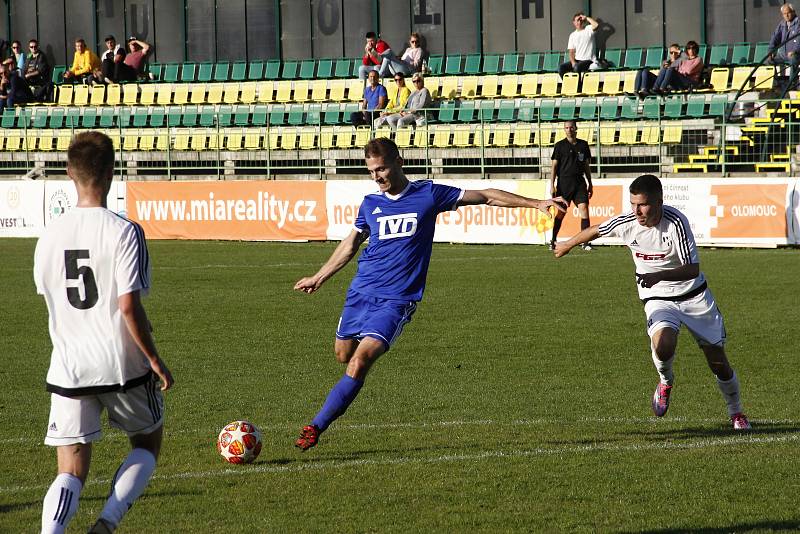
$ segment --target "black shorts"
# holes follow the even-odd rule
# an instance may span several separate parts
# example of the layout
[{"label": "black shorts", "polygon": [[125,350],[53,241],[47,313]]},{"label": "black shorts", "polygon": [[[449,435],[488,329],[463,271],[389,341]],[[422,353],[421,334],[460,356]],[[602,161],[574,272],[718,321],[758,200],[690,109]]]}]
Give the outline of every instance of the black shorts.
[{"label": "black shorts", "polygon": [[565,179],[559,176],[556,189],[556,195],[561,197],[568,203],[580,204],[589,202],[588,192],[586,183],[583,177],[577,178],[569,178]]}]

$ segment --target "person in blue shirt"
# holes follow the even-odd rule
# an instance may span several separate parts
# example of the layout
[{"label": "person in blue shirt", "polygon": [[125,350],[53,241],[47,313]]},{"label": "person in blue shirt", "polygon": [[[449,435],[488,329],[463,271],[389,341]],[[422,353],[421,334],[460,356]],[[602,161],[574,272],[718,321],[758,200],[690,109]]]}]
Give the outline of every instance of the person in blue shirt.
[{"label": "person in blue shirt", "polygon": [[378,72],[373,70],[369,72],[368,81],[364,89],[361,110],[351,114],[351,122],[356,126],[373,123],[373,113],[384,109],[388,100],[388,94],[386,89],[380,82]]},{"label": "person in blue shirt", "polygon": [[774,31],[769,43],[770,58],[773,64],[789,64],[789,76],[788,87],[791,88],[796,84],[797,71],[798,63],[800,63],[800,20],[797,16],[794,8],[791,3],[785,3],[780,8],[783,21],[779,23]]},{"label": "person in blue shirt", "polygon": [[329,393],[321,409],[295,442],[296,447],[306,450],[316,445],[320,435],[336,419],[343,414],[358,394],[372,365],[388,350],[410,320],[423,294],[433,243],[436,218],[439,213],[456,209],[460,206],[485,204],[500,207],[522,207],[538,209],[550,217],[550,207],[564,213],[566,206],[560,197],[547,200],[532,199],[497,189],[467,190],[433,183],[429,180],[410,181],[404,174],[403,161],[394,142],[384,137],[370,141],[365,147],[365,165],[380,191],[365,196],[360,206],[353,230],[342,240],[326,263],[314,275],[300,279],[294,286],[295,290],[313,293],[352,259],[364,241],[369,241],[358,261],[357,272],[350,286],[336,332],[334,352],[337,360],[346,365],[345,374]]}]

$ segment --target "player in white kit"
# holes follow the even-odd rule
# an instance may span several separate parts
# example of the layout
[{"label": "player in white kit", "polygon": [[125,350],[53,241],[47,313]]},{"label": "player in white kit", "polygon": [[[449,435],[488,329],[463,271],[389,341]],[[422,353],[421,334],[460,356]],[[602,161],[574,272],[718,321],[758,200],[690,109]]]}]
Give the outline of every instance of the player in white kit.
[{"label": "player in white kit", "polygon": [[158,354],[151,333],[151,327],[140,299],[150,288],[149,256],[141,227],[107,209],[106,202],[113,176],[114,150],[110,138],[98,132],[86,132],[75,136],[68,150],[67,173],[75,184],[78,195],[77,207],[49,225],[38,242],[35,253],[34,276],[37,292],[45,298],[49,313],[49,329],[53,347],[45,386],[51,394],[51,408],[45,444],[57,447],[58,474],[44,497],[41,532],[62,533],[77,509],[79,497],[89,471],[93,441],[101,438],[100,416],[103,409],[107,410],[110,424],[128,434],[132,449],[115,474],[108,499],[91,532],[112,532],[134,501],[144,490],[154,470],[162,439],[163,399],[161,391],[171,387],[174,379]]},{"label": "player in white kit", "polygon": [[634,180],[629,188],[632,211],[586,229],[565,242],[556,244],[555,257],[565,256],[574,246],[602,237],[619,237],[630,248],[636,269],[636,279],[640,298],[644,304],[653,361],[659,374],[660,379],[653,396],[652,407],[656,416],[663,416],[668,409],[674,378],[672,365],[680,327],[685,324],[704,353],[727,405],[728,414],[736,431],[749,429],[750,425],[741,407],[738,377],[729,364],[724,348],[726,334],[722,316],[709,289],[704,275],[700,270],[697,248],[688,220],[679,210],[663,204],[663,194],[660,180],[652,175],[643,175]]}]

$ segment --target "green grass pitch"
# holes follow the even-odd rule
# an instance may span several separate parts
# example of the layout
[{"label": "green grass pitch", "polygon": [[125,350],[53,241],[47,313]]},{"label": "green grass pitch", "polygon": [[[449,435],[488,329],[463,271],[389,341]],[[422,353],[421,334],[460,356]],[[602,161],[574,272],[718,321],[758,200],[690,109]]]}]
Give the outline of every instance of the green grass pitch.
[{"label": "green grass pitch", "polygon": [[[312,296],[291,291],[294,281],[317,270],[332,251],[334,243],[150,242],[154,288],[145,303],[162,353],[177,381],[167,396],[166,437],[159,466],[147,491],[126,516],[119,532],[734,532],[800,531],[798,446],[800,442],[797,309],[800,250],[701,249],[701,265],[727,321],[729,358],[740,375],[744,405],[755,427],[750,434],[733,434],[716,383],[688,332],[682,331],[675,367],[676,385],[669,414],[660,420],[651,416],[650,399],[656,380],[627,248],[602,247],[556,260],[541,246],[435,245],[424,301],[394,348],[374,367],[358,399],[312,450],[302,453],[291,446],[301,426],[310,420],[343,370],[332,356],[333,333],[355,261]],[[45,304],[35,293],[31,272],[34,240],[0,240],[2,287],[0,354],[0,532],[38,532],[42,498],[55,473],[55,453],[42,444],[50,401],[43,387],[50,351]],[[95,448],[92,471],[69,532],[84,532],[102,508],[111,477],[128,447],[124,436],[105,427],[105,436]],[[264,450],[254,465],[234,466],[223,463],[213,447],[219,429],[233,419],[250,419],[263,430]]]}]

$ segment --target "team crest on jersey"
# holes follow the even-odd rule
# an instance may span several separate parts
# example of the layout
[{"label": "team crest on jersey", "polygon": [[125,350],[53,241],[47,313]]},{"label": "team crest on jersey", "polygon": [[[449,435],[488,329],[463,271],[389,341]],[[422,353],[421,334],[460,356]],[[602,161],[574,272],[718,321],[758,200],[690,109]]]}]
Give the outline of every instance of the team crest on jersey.
[{"label": "team crest on jersey", "polygon": [[417,213],[405,213],[383,216],[376,219],[379,225],[379,239],[381,240],[408,237],[415,234],[417,227]]}]

